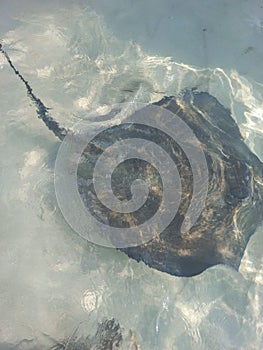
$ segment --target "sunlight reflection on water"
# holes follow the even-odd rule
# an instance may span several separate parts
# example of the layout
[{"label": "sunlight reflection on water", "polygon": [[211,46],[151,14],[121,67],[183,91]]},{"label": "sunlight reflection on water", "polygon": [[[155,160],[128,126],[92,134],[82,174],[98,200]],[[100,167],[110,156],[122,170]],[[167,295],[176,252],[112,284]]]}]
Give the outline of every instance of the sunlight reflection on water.
[{"label": "sunlight reflection on water", "polygon": [[[0,56],[1,76],[0,86],[4,95],[1,110],[6,119],[1,126],[2,144],[1,172],[3,213],[2,222],[3,231],[1,265],[1,321],[0,341],[13,342],[20,339],[33,337],[39,332],[47,333],[56,339],[66,338],[78,323],[92,314],[95,320],[105,317],[116,317],[126,329],[135,329],[137,340],[142,349],[233,349],[257,349],[262,342],[263,312],[260,301],[263,295],[262,280],[263,271],[262,252],[262,227],[251,239],[240,268],[240,274],[223,266],[213,267],[197,277],[187,279],[174,277],[151,270],[142,263],[138,264],[120,253],[106,248],[96,247],[84,242],[67,227],[57,209],[52,180],[52,175],[58,144],[36,117],[34,110],[29,104],[24,92]],[[209,92],[231,110],[240,127],[246,142],[262,160],[263,114],[262,98],[263,86],[239,75],[235,70],[197,68],[177,62],[173,58],[149,55],[137,43],[118,40],[107,28],[102,17],[93,12],[74,6],[69,13],[67,8],[26,17],[15,30],[6,33],[3,42],[13,60],[30,82],[36,92],[51,109],[52,116],[68,127],[79,118],[86,118],[87,112],[119,102],[130,101],[152,102],[160,99],[164,94],[172,95],[187,87],[196,87]],[[18,317],[11,316],[15,311]]]}]

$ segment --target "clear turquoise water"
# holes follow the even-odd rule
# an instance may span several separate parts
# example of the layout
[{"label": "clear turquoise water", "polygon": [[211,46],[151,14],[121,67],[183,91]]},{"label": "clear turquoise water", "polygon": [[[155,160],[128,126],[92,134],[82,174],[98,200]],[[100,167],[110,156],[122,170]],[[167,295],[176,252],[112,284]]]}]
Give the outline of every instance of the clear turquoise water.
[{"label": "clear turquoise water", "polygon": [[[250,241],[239,271],[220,266],[214,267],[193,278],[176,278],[150,269],[142,263],[138,264],[116,251],[92,245],[84,241],[69,228],[59,211],[54,191],[53,177],[54,165],[59,143],[37,118],[24,90],[0,56],[1,122],[0,133],[1,205],[0,306],[0,342],[16,343],[23,339],[35,339],[43,349],[53,342],[45,334],[57,340],[68,338],[80,321],[87,319],[94,324],[103,317],[115,317],[126,330],[132,329],[141,349],[259,349],[263,346],[262,328],[263,311],[261,301],[263,296],[262,227],[258,229]],[[52,115],[64,125],[69,127],[79,120],[87,118],[90,111],[121,101],[156,101],[165,94],[173,94],[190,85],[208,91],[231,109],[249,146],[262,159],[263,110],[262,99],[262,56],[263,16],[259,1],[212,2],[208,1],[192,2],[171,1],[157,2],[115,1],[110,5],[105,1],[47,2],[43,5],[28,1],[10,1],[8,5],[0,4],[3,15],[1,35],[6,49],[19,69],[30,82],[36,92],[51,110]]]}]

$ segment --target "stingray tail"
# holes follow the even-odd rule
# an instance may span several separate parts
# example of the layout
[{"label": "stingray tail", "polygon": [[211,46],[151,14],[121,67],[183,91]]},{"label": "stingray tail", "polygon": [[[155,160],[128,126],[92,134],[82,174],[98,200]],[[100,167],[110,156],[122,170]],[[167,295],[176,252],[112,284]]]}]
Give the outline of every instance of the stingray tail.
[{"label": "stingray tail", "polygon": [[0,45],[0,50],[6,59],[9,65],[14,72],[20,79],[26,87],[27,93],[31,100],[33,102],[37,109],[36,110],[38,117],[38,118],[42,119],[45,124],[54,134],[57,137],[61,140],[63,140],[66,135],[68,131],[68,130],[60,126],[57,121],[54,120],[50,115],[48,111],[48,109],[40,99],[36,97],[30,85],[29,84],[15,67],[10,58],[6,52],[3,48],[1,44]]}]

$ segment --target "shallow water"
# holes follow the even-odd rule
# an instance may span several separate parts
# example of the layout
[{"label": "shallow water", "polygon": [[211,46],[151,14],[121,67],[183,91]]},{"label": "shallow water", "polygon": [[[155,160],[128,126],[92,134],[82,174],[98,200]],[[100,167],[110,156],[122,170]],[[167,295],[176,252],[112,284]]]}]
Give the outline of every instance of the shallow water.
[{"label": "shallow water", "polygon": [[[22,349],[29,349],[38,343],[42,349],[49,348],[56,341],[68,338],[82,320],[88,320],[93,325],[104,317],[116,317],[126,332],[131,328],[141,349],[260,349],[263,345],[263,314],[262,303],[263,291],[262,226],[251,238],[238,272],[224,266],[216,266],[193,278],[177,278],[154,270],[130,260],[122,253],[86,242],[70,229],[59,211],[54,191],[53,177],[55,160],[60,144],[36,117],[35,108],[30,102],[23,87],[1,56],[0,61],[1,116],[3,121],[0,128],[1,211],[0,302],[0,343],[18,344],[23,338],[32,342],[20,344]],[[208,91],[232,111],[250,148],[263,160],[262,145],[263,129],[262,82],[262,10],[258,1],[212,2],[206,1],[197,2],[165,1],[159,7],[157,1],[150,7],[147,0],[141,4],[135,1],[114,1],[110,7],[106,1],[79,1],[53,2],[47,5],[29,1],[10,1],[8,6],[0,4],[5,19],[2,23],[1,34],[5,48],[16,65],[34,88],[35,93],[50,107],[52,116],[68,128],[80,120],[89,118],[89,113],[99,108],[119,102],[132,101],[149,102],[159,100],[162,96],[177,93],[185,87],[197,86],[199,90]]]}]

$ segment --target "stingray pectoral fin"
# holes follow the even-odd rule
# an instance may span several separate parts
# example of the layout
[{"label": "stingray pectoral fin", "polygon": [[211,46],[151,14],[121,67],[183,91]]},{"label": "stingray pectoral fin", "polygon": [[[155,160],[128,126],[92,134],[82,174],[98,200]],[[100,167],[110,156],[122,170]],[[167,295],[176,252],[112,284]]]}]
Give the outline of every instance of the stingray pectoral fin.
[{"label": "stingray pectoral fin", "polygon": [[230,110],[226,108],[213,96],[206,92],[199,92],[195,91],[197,92],[192,92],[193,104],[199,110],[206,114],[209,122],[210,122],[227,135],[231,135],[232,139],[238,140],[242,139],[239,129],[234,119],[232,118]]}]

